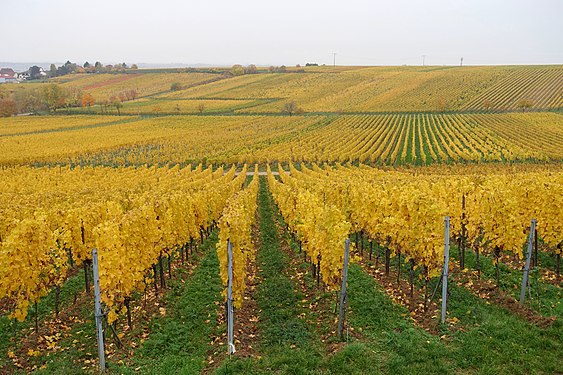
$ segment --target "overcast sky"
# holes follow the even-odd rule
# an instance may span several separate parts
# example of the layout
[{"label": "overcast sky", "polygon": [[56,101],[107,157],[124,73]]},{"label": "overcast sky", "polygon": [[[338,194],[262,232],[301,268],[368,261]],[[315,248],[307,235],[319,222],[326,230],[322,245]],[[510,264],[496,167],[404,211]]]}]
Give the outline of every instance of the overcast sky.
[{"label": "overcast sky", "polygon": [[277,1],[255,0],[159,0],[101,0],[87,1],[65,0],[0,0],[2,11],[0,18],[0,61],[19,62],[82,62],[173,63],[231,65],[235,63],[265,65],[292,65],[312,62],[331,64],[335,51],[337,65],[413,65],[422,63],[422,55],[426,55],[426,65],[458,64],[462,56],[466,65],[499,64],[563,64],[563,0],[383,0],[295,0]]}]

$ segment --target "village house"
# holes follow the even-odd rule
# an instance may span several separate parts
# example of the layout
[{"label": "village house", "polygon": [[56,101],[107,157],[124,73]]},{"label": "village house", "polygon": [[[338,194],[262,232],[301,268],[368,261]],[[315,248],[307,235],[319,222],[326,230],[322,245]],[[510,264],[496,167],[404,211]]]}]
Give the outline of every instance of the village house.
[{"label": "village house", "polygon": [[18,82],[18,78],[17,74],[13,69],[9,68],[1,68],[0,71],[0,83],[16,83]]}]

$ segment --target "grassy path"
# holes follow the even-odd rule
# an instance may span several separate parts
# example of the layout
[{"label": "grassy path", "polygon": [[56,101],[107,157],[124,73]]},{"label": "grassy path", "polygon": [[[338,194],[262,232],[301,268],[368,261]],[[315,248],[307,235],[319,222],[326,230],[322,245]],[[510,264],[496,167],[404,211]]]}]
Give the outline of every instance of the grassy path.
[{"label": "grassy path", "polygon": [[[109,374],[169,374],[180,373],[198,374],[204,368],[207,358],[209,337],[216,333],[216,305],[220,299],[221,284],[218,273],[218,262],[214,246],[218,236],[214,234],[206,239],[199,249],[191,254],[187,264],[174,269],[173,278],[167,280],[166,294],[160,299],[151,299],[145,309],[140,295],[132,306],[142,309],[133,314],[133,331],[126,334],[123,349],[118,349],[112,337],[106,334],[107,365]],[[96,334],[93,319],[93,302],[91,297],[81,301],[74,311],[76,318],[70,329],[58,344],[63,350],[37,358],[46,366],[38,367],[38,374],[88,374],[97,372]],[[118,324],[117,333],[123,332],[124,324]]]},{"label": "grassy path", "polygon": [[365,342],[355,344],[355,349],[362,360],[368,360],[371,365],[367,373],[412,374],[442,374],[452,372],[452,367],[448,359],[448,348],[440,341],[439,337],[433,336],[422,329],[414,326],[407,309],[393,303],[379,284],[358,265],[354,264],[350,266],[348,294],[350,311],[349,316],[350,322],[365,335]]},{"label": "grassy path", "polygon": [[[541,280],[541,268],[554,269],[554,258],[540,251],[539,256],[541,263],[540,268],[536,268],[532,268],[530,272],[530,290],[526,296],[526,305],[541,315],[549,317],[556,316],[563,319],[563,299],[562,282],[557,286]],[[520,298],[521,285],[523,273],[521,269],[513,269],[501,262],[499,263],[500,277],[500,288],[517,300]],[[482,279],[489,279],[492,283],[496,284],[496,269],[493,260],[488,256],[481,255],[480,259]],[[465,267],[472,271],[476,270],[476,257],[474,251],[468,250],[465,253]],[[458,260],[457,248],[452,254],[452,258]]]},{"label": "grassy path", "polygon": [[[408,317],[408,309],[389,303],[388,298],[380,298],[384,287],[361,271],[357,265],[353,265],[350,270],[349,293],[351,310],[350,319],[369,339],[368,346],[378,353],[384,353],[383,359],[378,359],[382,373],[449,373],[522,374],[537,373],[548,374],[557,373],[563,364],[559,353],[563,352],[563,325],[559,319],[547,327],[541,328],[516,315],[509,310],[477,296],[462,285],[458,285],[454,282],[449,284],[448,312],[449,326],[441,326],[439,335],[431,335],[414,327],[410,323],[405,326],[403,316]],[[396,267],[396,259],[392,259],[392,272]],[[405,269],[402,274],[404,279],[408,278],[408,273]]]},{"label": "grassy path", "polygon": [[258,270],[257,275],[261,282],[257,285],[256,296],[256,302],[260,310],[259,325],[261,341],[257,344],[262,358],[242,359],[227,359],[215,373],[221,374],[240,373],[260,373],[274,370],[278,373],[296,374],[307,373],[319,367],[319,363],[322,358],[321,351],[319,346],[320,340],[316,340],[314,328],[305,318],[307,311],[302,301],[304,297],[292,275],[295,271],[290,268],[288,256],[281,251],[280,238],[274,220],[275,206],[266,185],[265,179],[261,177],[258,201],[260,240],[261,245],[257,253],[256,263]]},{"label": "grassy path", "polygon": [[222,286],[219,274],[219,263],[214,246],[218,238],[214,233],[202,246],[202,259],[189,278],[183,276],[177,277],[170,283],[172,290],[166,296],[167,302],[166,315],[151,321],[150,335],[133,357],[129,369],[117,368],[115,373],[125,374],[139,371],[144,374],[197,374],[206,366],[210,337],[216,334],[217,305],[222,299],[221,294]]},{"label": "grassy path", "polygon": [[[39,336],[62,334],[61,330],[65,330],[73,322],[61,321],[66,318],[65,310],[72,306],[77,296],[84,294],[84,274],[79,270],[78,274],[72,276],[61,286],[59,299],[60,319],[55,318],[55,291],[53,290],[38,302],[36,312],[34,306],[30,307],[28,316],[25,321],[20,323],[5,316],[0,316],[0,374],[5,373],[14,373],[20,370],[13,364],[17,363],[32,366],[36,364],[38,368],[47,359],[44,353],[38,357],[26,358],[26,363],[17,359],[13,361],[8,357],[8,352],[15,352],[18,356],[23,354],[24,356],[28,349],[36,346],[37,340],[39,340],[34,327],[35,316],[37,313],[39,332]],[[60,337],[56,337],[57,341]]]}]

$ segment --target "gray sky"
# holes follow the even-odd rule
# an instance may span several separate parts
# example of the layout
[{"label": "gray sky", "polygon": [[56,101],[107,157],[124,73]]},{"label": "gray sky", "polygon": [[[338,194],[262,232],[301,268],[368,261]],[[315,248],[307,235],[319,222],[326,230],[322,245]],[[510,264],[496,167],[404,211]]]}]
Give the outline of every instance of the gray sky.
[{"label": "gray sky", "polygon": [[265,65],[292,65],[308,62],[332,64],[332,52],[337,52],[337,65],[420,65],[425,53],[427,65],[458,64],[461,56],[467,65],[490,64],[563,64],[563,0],[395,0],[379,1],[357,0],[288,0],[284,1],[234,0],[185,1],[175,0],[101,0],[87,1],[65,0],[0,0],[3,15],[0,19],[0,61],[21,62],[82,62],[174,63],[230,65],[235,63]]}]

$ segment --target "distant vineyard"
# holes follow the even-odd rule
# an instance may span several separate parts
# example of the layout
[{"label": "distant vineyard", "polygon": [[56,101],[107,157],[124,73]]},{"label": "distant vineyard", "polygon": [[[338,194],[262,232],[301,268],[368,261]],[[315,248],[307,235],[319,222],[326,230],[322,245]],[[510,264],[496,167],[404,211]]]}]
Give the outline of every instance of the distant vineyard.
[{"label": "distant vineyard", "polygon": [[[186,87],[218,79],[221,75],[204,73],[143,73],[139,74],[84,74],[75,76],[63,83],[64,87],[81,89],[83,92],[91,94],[97,100],[107,100],[112,96],[116,96],[125,91],[132,90],[136,91],[137,97],[141,97],[158,93],[170,90],[172,83],[179,83],[181,86]],[[64,79],[69,79],[65,75]]]},{"label": "distant vineyard", "polygon": [[[319,116],[182,116],[140,119],[135,117],[114,117],[115,123],[107,117],[86,116],[81,126],[69,126],[56,132],[43,132],[53,127],[54,118],[0,119],[0,135],[5,123],[8,134],[18,127],[25,133],[25,129],[34,129],[29,133],[2,139],[3,152],[0,156],[0,164],[59,163],[106,165],[141,165],[145,164],[209,162],[220,163],[252,163],[301,161],[314,162],[356,162],[393,165],[409,164],[416,165],[454,162],[563,161],[563,115],[556,113],[511,113],[507,114],[453,114],[449,115],[413,114]],[[78,124],[81,117],[61,117],[64,121],[72,119],[71,124]]]},{"label": "distant vineyard", "polygon": [[[59,79],[65,87],[80,89],[90,94],[98,101],[103,101],[131,90],[135,91],[137,97],[153,96],[159,99],[205,99],[212,102],[217,99],[246,101],[252,105],[228,107],[243,113],[279,113],[284,104],[294,100],[305,112],[326,113],[392,112],[500,111],[555,109],[563,107],[563,66],[496,66],[474,67],[429,67],[350,67],[334,70],[327,68],[306,69],[302,72],[249,74],[227,78],[218,74],[198,73],[83,74]],[[160,101],[144,101],[138,103],[141,112],[150,113],[146,109],[166,106]],[[161,112],[174,113],[176,103],[170,108],[161,108]],[[177,91],[170,91],[172,83],[178,83]],[[180,111],[186,113],[196,113],[192,108]]]},{"label": "distant vineyard", "polygon": [[542,109],[549,108],[560,108],[563,104],[561,97],[563,86],[563,68],[559,66],[515,67],[377,67],[350,69],[341,71],[310,74],[305,73],[267,74],[241,76],[176,92],[164,94],[164,98],[251,99],[277,99],[275,101],[240,110],[245,113],[279,112],[282,105],[289,101],[295,101],[307,112],[437,112],[463,110],[474,111]]},{"label": "distant vineyard", "polygon": [[417,114],[413,115],[404,115],[348,116],[340,116],[327,126],[315,130],[287,142],[281,143],[257,152],[255,158],[273,161],[351,162],[355,161],[380,164],[428,164],[437,162],[462,161],[498,161],[563,159],[563,117],[557,114],[447,115]]}]

